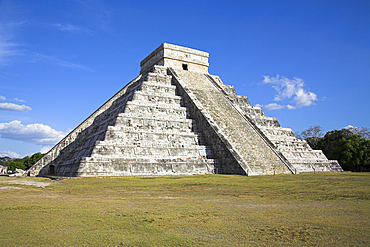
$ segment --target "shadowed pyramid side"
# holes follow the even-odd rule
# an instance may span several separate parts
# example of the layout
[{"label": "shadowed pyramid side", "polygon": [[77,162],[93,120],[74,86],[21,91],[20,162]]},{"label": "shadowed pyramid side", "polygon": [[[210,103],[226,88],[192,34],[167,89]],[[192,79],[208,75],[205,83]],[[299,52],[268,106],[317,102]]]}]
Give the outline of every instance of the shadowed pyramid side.
[{"label": "shadowed pyramid side", "polygon": [[[282,155],[276,151],[267,138],[255,128],[248,121],[233,105],[217,87],[211,81],[208,74],[171,68],[170,70],[181,87],[187,90],[189,95],[191,94],[193,98],[191,101],[200,103],[196,107],[200,111],[204,112],[203,115],[207,115],[208,126],[202,125],[207,129],[212,128],[221,142],[219,143],[209,139],[208,143],[211,145],[217,143],[212,148],[219,151],[215,152],[217,156],[219,168],[222,173],[235,173],[251,175],[259,175],[292,173],[292,168]],[[223,161],[223,158],[218,156],[223,156],[225,152],[231,154],[233,162],[229,158]],[[219,148],[220,144],[224,147]]]},{"label": "shadowed pyramid side", "polygon": [[236,108],[258,128],[263,132],[263,133],[271,142],[275,146],[277,151],[281,152],[287,160],[291,163],[294,168],[295,172],[313,172],[318,171],[322,172],[339,171],[343,171],[337,160],[328,160],[327,158],[321,150],[313,150],[309,145],[306,140],[297,139],[291,129],[281,127],[280,124],[276,118],[266,116],[260,107],[252,106],[248,99],[249,97],[237,95],[233,86],[224,84],[218,76],[210,75],[210,77],[222,90],[225,96],[234,104]]}]

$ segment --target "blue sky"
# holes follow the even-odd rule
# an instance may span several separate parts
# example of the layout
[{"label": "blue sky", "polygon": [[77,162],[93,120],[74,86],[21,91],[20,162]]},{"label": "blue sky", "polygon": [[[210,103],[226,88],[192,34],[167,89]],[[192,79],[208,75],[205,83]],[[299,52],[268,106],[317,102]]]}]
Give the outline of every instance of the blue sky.
[{"label": "blue sky", "polygon": [[248,96],[252,104],[262,106],[266,115],[277,118],[282,126],[292,128],[294,132],[303,130],[313,125],[319,125],[326,131],[343,128],[349,125],[360,127],[370,127],[369,107],[370,103],[370,1],[286,1],[282,0],[270,1],[140,1],[56,0],[50,1],[0,0],[0,156],[20,157],[48,149],[86,118],[127,83],[138,75],[140,70],[139,62],[161,44],[165,42],[199,49],[210,53],[210,74],[219,75],[225,84],[234,85],[238,94]]}]

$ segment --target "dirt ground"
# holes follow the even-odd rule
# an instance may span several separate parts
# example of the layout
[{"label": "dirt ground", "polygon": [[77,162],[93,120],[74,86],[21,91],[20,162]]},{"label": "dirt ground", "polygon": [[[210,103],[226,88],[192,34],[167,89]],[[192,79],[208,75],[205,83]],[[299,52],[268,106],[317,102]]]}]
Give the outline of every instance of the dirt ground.
[{"label": "dirt ground", "polygon": [[[25,179],[18,178],[16,179],[11,180],[5,179],[7,180],[3,179],[0,178],[1,183],[16,184],[20,185],[33,186],[37,187],[44,188],[50,185],[52,183],[50,182],[42,182],[32,181]],[[4,187],[0,187],[0,189],[22,189],[19,187],[10,186],[6,186]]]}]

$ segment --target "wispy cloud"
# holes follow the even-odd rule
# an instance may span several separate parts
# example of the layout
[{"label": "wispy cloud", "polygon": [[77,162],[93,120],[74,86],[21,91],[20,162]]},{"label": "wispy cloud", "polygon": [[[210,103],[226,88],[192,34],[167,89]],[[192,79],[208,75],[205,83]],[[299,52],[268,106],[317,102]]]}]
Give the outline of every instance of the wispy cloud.
[{"label": "wispy cloud", "polygon": [[49,62],[56,65],[70,68],[77,69],[81,69],[91,71],[91,69],[83,65],[78,64],[69,62],[52,56],[44,55],[40,53],[36,53],[34,56],[35,59],[40,61]]},{"label": "wispy cloud", "polygon": [[85,33],[90,35],[94,33],[89,29],[85,28],[70,24],[66,24],[56,23],[55,24],[51,24],[52,27],[56,27],[57,28],[61,31],[70,32],[81,33]]},{"label": "wispy cloud", "polygon": [[16,98],[12,99],[15,101],[21,102],[25,102],[27,101],[20,99]]},{"label": "wispy cloud", "polygon": [[28,106],[24,105],[20,105],[12,103],[11,103],[5,102],[7,103],[0,103],[0,110],[11,111],[28,111],[32,110],[32,108]]},{"label": "wispy cloud", "polygon": [[[45,55],[39,52],[33,53],[26,49],[27,46],[18,42],[14,38],[14,34],[17,28],[28,26],[29,22],[24,21],[20,22],[0,23],[0,66],[8,66],[12,64],[16,61],[31,62],[35,62],[42,61],[51,63],[56,65],[70,68],[75,69],[82,69],[92,71],[87,67],[80,64],[74,63],[52,56]],[[93,32],[88,29],[69,24],[65,25],[61,24],[51,24],[63,31],[79,32],[83,32],[91,34]]]},{"label": "wispy cloud", "polygon": [[6,99],[6,97],[0,95],[0,99],[1,101],[5,101]]},{"label": "wispy cloud", "polygon": [[41,145],[53,145],[63,138],[67,134],[63,132],[55,130],[49,126],[39,123],[24,125],[19,120],[15,120],[8,123],[0,123],[0,135],[2,138],[20,141]]},{"label": "wispy cloud", "polygon": [[8,60],[18,55],[22,55],[23,50],[22,52],[20,49],[16,49],[21,46],[5,38],[0,36],[0,63],[3,65],[10,65],[7,63],[11,61]]},{"label": "wispy cloud", "polygon": [[290,79],[282,76],[277,75],[276,77],[264,76],[263,83],[271,85],[277,93],[274,98],[274,101],[282,101],[286,99],[293,99],[290,101],[296,105],[286,104],[288,105],[280,105],[276,103],[271,103],[263,107],[267,110],[274,110],[286,108],[291,110],[294,109],[313,105],[317,99],[317,95],[304,89],[305,84],[303,79],[297,78]]},{"label": "wispy cloud", "polygon": [[0,157],[6,157],[15,158],[19,158],[20,156],[21,155],[13,151],[7,150],[3,150],[5,151],[0,151]]},{"label": "wispy cloud", "polygon": [[10,22],[8,23],[0,23],[0,65],[5,66],[6,66],[10,65],[13,61],[15,57],[23,55],[25,51],[26,50],[21,48],[24,46],[20,44],[15,41],[13,36],[14,29],[28,25],[28,22]]}]

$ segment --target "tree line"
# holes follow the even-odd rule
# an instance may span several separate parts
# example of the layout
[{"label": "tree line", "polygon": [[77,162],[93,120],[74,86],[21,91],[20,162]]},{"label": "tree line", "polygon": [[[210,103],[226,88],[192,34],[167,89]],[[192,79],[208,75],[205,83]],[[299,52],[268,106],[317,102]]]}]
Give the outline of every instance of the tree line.
[{"label": "tree line", "polygon": [[365,127],[361,128],[353,127],[344,128],[340,130],[333,130],[328,132],[324,135],[320,126],[311,126],[306,130],[295,133],[296,137],[300,139],[305,139],[311,147],[313,149],[318,150],[322,150],[328,159],[333,160],[337,160],[344,170],[350,171],[361,172],[370,171],[370,133],[369,129]]},{"label": "tree line", "polygon": [[27,156],[23,158],[16,158],[4,157],[0,157],[0,165],[3,166],[8,167],[8,170],[14,171],[15,169],[19,169],[26,170],[36,163],[39,159],[40,159],[45,155],[40,153],[36,153],[29,157],[30,156]]}]

